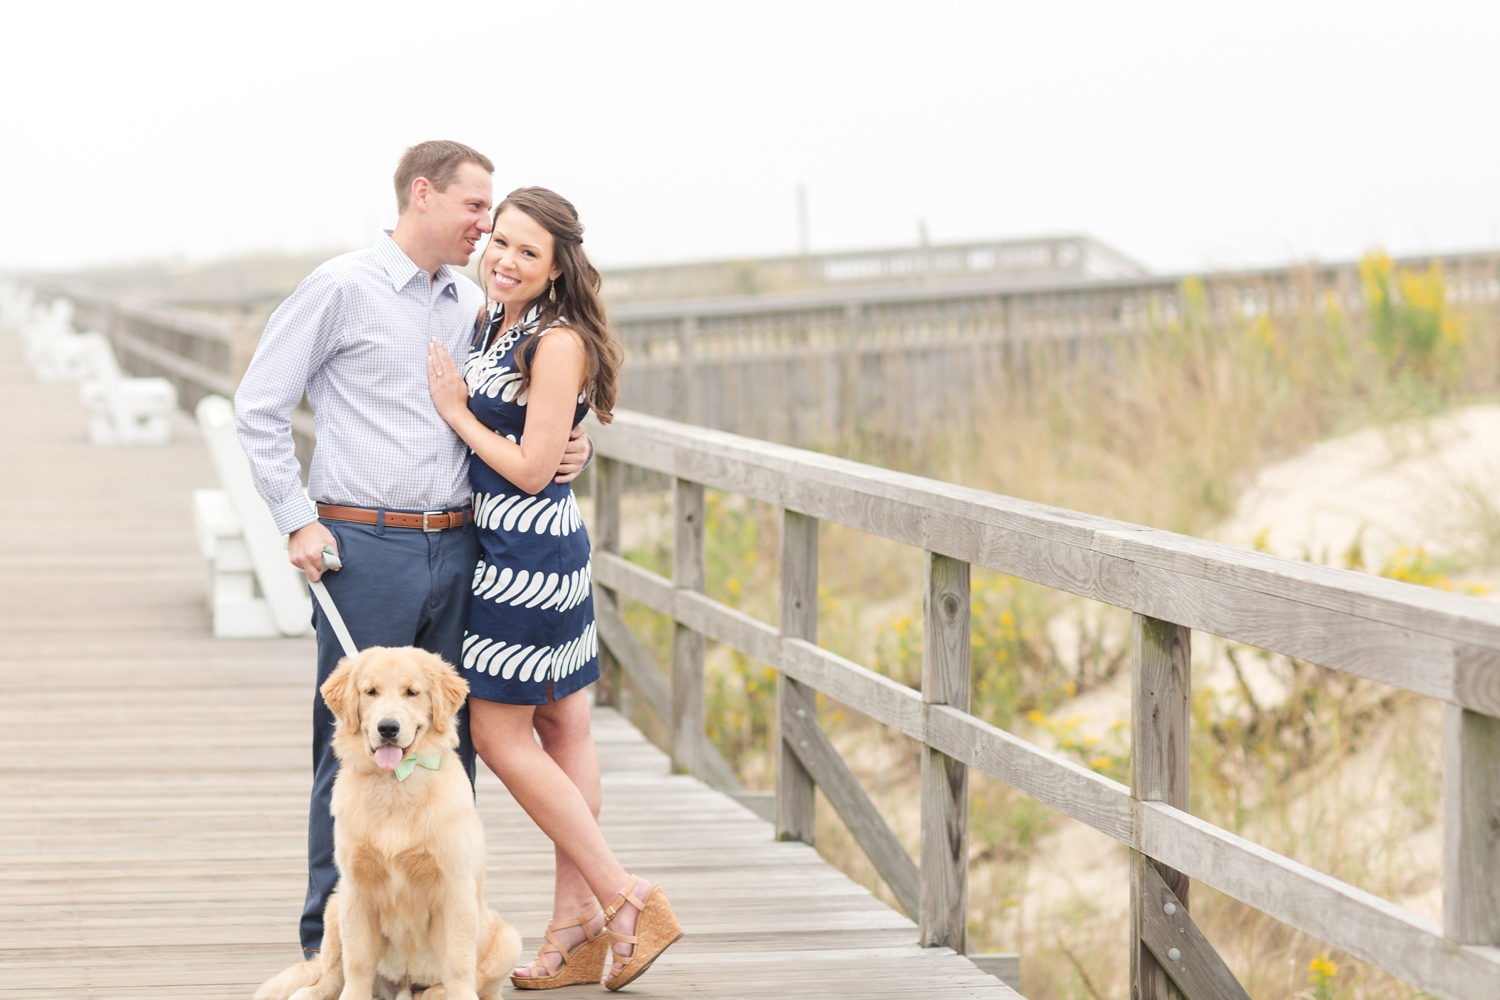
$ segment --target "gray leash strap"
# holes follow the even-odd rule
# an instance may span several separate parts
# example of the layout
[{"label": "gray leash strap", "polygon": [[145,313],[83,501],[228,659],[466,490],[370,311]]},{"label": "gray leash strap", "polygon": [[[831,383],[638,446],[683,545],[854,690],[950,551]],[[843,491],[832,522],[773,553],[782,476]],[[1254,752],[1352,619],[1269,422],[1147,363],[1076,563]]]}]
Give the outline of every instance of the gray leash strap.
[{"label": "gray leash strap", "polygon": [[[346,656],[353,657],[359,652],[342,618],[324,584],[320,581],[309,581],[309,587],[334,631],[343,649]],[[341,569],[342,563],[330,547],[324,546],[324,571]]]}]

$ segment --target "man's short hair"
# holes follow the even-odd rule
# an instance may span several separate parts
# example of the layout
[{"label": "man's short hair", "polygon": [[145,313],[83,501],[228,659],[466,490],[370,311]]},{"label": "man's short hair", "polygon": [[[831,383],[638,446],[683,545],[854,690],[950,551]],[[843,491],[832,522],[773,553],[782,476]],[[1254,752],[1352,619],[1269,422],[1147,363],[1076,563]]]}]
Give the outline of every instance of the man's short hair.
[{"label": "man's short hair", "polygon": [[400,160],[394,178],[399,213],[404,213],[409,205],[411,184],[419,177],[425,177],[437,191],[442,192],[457,179],[461,164],[470,161],[493,175],[494,165],[489,159],[469,146],[453,141],[437,140],[419,143],[407,149]]}]

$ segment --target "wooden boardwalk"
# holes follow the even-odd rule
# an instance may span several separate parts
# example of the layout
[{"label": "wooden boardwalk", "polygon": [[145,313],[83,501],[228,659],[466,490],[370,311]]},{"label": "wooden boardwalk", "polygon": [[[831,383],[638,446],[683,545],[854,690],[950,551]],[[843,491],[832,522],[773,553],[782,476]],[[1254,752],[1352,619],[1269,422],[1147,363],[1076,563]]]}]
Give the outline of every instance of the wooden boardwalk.
[{"label": "wooden boardwalk", "polygon": [[[0,998],[147,997],[246,998],[263,979],[297,957],[295,926],[303,892],[313,650],[311,640],[213,640],[204,599],[204,570],[191,525],[190,490],[217,485],[206,454],[185,418],[173,443],[164,449],[106,451],[87,446],[76,386],[40,386],[22,362],[14,334],[0,331],[0,892]],[[669,774],[666,757],[615,714],[601,709],[595,723],[605,770],[604,827],[627,867],[665,882],[690,935],[625,994],[646,997],[1016,997],[1015,993],[947,949],[918,949],[915,926],[797,843],[776,843],[769,824],[693,779]],[[490,843],[488,901],[519,927],[533,949],[548,913],[551,847],[487,771],[478,796]]]}]

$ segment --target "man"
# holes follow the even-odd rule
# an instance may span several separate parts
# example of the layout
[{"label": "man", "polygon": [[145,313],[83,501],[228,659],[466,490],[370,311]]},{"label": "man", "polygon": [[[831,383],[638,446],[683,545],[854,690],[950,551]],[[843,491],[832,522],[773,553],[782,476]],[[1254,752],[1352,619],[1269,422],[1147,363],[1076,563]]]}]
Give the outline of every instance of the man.
[{"label": "man", "polygon": [[[288,540],[289,559],[314,582],[323,576],[323,548],[333,549],[345,567],[324,581],[357,647],[416,645],[459,663],[478,545],[469,507],[468,449],[437,413],[429,396],[426,365],[429,339],[437,338],[454,358],[464,358],[485,294],[451,267],[465,265],[490,227],[492,161],[462,143],[423,142],[405,151],[395,174],[399,221],[371,247],[335,258],[316,269],[271,316],[236,396],[237,428],[259,491]],[[315,692],[313,744],[314,780],[309,822],[309,885],[299,933],[308,958],[321,947],[324,905],[336,882],[329,800],[338,765],[328,744],[336,721]],[[316,446],[304,495],[288,415],[306,393],[315,411]],[[317,603],[313,604],[320,687],[344,653]],[[591,449],[577,430],[556,476],[561,483],[576,477]],[[466,709],[459,714],[460,753],[472,783],[475,767]]]}]

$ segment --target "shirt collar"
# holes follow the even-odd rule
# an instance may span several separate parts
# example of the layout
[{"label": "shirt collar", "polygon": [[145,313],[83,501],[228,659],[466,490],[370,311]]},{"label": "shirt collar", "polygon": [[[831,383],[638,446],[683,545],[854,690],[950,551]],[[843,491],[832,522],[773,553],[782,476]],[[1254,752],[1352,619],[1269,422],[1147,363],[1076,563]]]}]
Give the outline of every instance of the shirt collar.
[{"label": "shirt collar", "polygon": [[[389,230],[384,230],[374,245],[375,254],[391,281],[394,289],[398,292],[407,286],[414,277],[420,275],[426,279],[428,274],[415,264],[395,242]],[[456,281],[452,271],[447,264],[441,266],[431,284],[435,290],[456,298]]]}]

